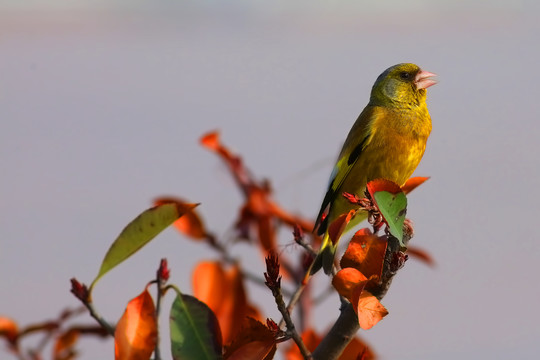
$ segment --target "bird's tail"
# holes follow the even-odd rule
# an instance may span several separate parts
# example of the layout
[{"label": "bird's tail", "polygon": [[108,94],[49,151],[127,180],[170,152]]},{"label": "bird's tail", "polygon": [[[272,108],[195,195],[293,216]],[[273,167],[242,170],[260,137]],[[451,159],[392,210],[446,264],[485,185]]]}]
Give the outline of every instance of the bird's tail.
[{"label": "bird's tail", "polygon": [[327,275],[332,273],[333,263],[334,265],[334,259],[337,247],[337,243],[333,244],[327,231],[324,236],[322,244],[320,249],[317,255],[312,264],[309,274],[310,276],[316,273],[322,268]]},{"label": "bird's tail", "polygon": [[[319,251],[311,266],[311,267],[308,273],[310,277],[322,268],[327,275],[331,274],[334,263],[334,260],[340,238],[359,223],[367,218],[367,212],[363,211],[358,211],[357,209],[353,209],[341,215],[331,224],[327,228],[324,234],[323,241]],[[336,239],[332,241],[330,235],[331,231]],[[337,229],[330,229],[336,225]]]}]

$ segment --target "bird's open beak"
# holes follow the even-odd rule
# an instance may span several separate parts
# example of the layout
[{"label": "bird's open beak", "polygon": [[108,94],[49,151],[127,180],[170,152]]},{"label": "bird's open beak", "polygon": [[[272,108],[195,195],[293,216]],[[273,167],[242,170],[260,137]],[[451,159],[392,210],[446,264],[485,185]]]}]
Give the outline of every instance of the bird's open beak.
[{"label": "bird's open beak", "polygon": [[426,89],[431,86],[436,84],[437,80],[433,79],[433,77],[438,76],[436,74],[421,70],[421,71],[417,73],[414,83],[416,84],[417,89]]}]

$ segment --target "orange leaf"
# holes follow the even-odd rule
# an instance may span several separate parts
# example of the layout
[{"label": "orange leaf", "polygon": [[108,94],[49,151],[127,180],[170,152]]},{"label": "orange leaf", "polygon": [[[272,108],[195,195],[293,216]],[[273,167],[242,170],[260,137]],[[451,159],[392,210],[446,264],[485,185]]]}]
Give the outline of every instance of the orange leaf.
[{"label": "orange leaf", "polygon": [[76,329],[70,329],[58,337],[55,344],[53,351],[53,359],[65,359],[70,357],[70,353],[73,353],[73,348],[79,337],[80,332]]},{"label": "orange leaf", "polygon": [[231,344],[226,350],[224,356],[224,360],[247,360],[272,359],[276,349],[276,343],[274,337],[274,333],[263,324],[255,319],[247,318],[242,325],[241,329]]},{"label": "orange leaf", "polygon": [[14,344],[16,342],[19,333],[17,324],[12,319],[5,317],[0,317],[0,337],[5,337],[10,343]]},{"label": "orange leaf", "polygon": [[259,240],[265,254],[273,252],[276,252],[277,247],[275,233],[272,218],[271,216],[263,216],[259,218],[258,225],[258,230]]},{"label": "orange leaf", "polygon": [[360,327],[365,330],[372,328],[376,324],[385,316],[389,313],[384,306],[379,301],[379,300],[368,291],[359,289],[355,289],[353,296],[353,300],[352,304],[357,313]]},{"label": "orange leaf", "polygon": [[410,193],[410,192],[430,178],[431,177],[412,177],[407,180],[405,184],[401,187],[404,193],[406,194]]},{"label": "orange leaf", "polygon": [[[197,240],[207,238],[209,235],[206,230],[204,224],[202,220],[196,211],[193,209],[187,212],[181,217],[172,224],[177,228],[178,232],[179,231],[187,236]],[[154,203],[156,205],[161,205],[167,203],[175,203],[178,207],[182,209],[184,208],[189,209],[190,204],[179,198],[171,197],[163,197],[155,200]]]},{"label": "orange leaf", "polygon": [[238,184],[246,193],[247,189],[253,182],[247,170],[243,165],[241,158],[235,155],[227,148],[221,144],[217,130],[203,135],[200,140],[200,143],[207,148],[217,153],[226,163]]},{"label": "orange leaf", "polygon": [[228,344],[237,334],[240,330],[243,322],[246,317],[248,310],[247,298],[244,286],[243,278],[241,274],[239,266],[235,264],[226,274],[229,292],[228,299],[221,298],[223,305],[223,312],[228,314],[228,334],[223,331],[224,344]]},{"label": "orange leaf", "polygon": [[426,265],[434,267],[435,266],[435,262],[431,255],[424,250],[414,246],[409,246],[406,253],[412,257],[413,257],[425,263]]},{"label": "orange leaf", "polygon": [[346,298],[351,302],[354,300],[352,300],[353,290],[359,287],[364,288],[368,280],[361,272],[354,268],[348,267],[341,270],[332,278],[332,283],[340,295]]},{"label": "orange leaf", "polygon": [[258,238],[263,250],[264,254],[276,250],[276,245],[275,232],[271,210],[272,209],[269,198],[270,193],[269,189],[261,188],[257,186],[251,186],[247,195],[247,201],[241,212],[242,219],[237,224],[249,224],[250,222],[256,226]]},{"label": "orange leaf", "polygon": [[269,189],[266,189],[258,187],[254,187],[250,189],[247,200],[247,206],[250,212],[256,216],[269,216],[270,210],[269,197],[270,193]]},{"label": "orange leaf", "polygon": [[313,229],[314,225],[313,221],[303,219],[298,216],[290,214],[282,208],[277,204],[271,201],[269,203],[270,208],[270,212],[284,223],[292,227],[298,225],[303,231],[311,233]]},{"label": "orange leaf", "polygon": [[129,302],[123,315],[116,326],[115,335],[115,360],[123,359],[136,360],[148,360],[155,348],[157,339],[157,324],[155,314],[155,306],[152,298],[146,288],[141,294]]},{"label": "orange leaf", "polygon": [[328,233],[329,237],[333,244],[336,244],[339,240],[343,232],[348,224],[354,216],[358,210],[354,209],[345,214],[341,215],[329,225]]},{"label": "orange leaf", "polygon": [[340,264],[343,269],[349,267],[354,268],[361,272],[367,278],[375,277],[380,278],[382,271],[387,244],[386,237],[380,237],[373,234],[369,229],[365,228],[357,231],[351,240],[346,251],[341,260]]},{"label": "orange leaf", "polygon": [[216,151],[221,147],[219,140],[219,133],[218,131],[214,131],[206,134],[201,137],[200,142],[201,144],[211,150]]},{"label": "orange leaf", "polygon": [[[223,314],[222,308],[223,302],[229,295],[229,290],[228,281],[224,270],[219,262],[208,262],[199,262],[193,271],[192,280],[193,295],[198,299],[203,302],[215,313],[219,320],[220,318],[220,314]],[[222,324],[223,320],[220,320],[220,324],[222,329],[224,324]]]},{"label": "orange leaf", "polygon": [[248,314],[253,315],[260,316],[258,310],[253,306],[248,304],[242,275],[238,266],[233,266],[230,270],[226,271],[222,268],[221,264],[217,262],[204,262],[198,264],[194,271],[192,278],[194,296],[206,304],[215,314],[219,322],[223,338],[223,343],[227,344],[233,339],[240,329],[242,322]]}]

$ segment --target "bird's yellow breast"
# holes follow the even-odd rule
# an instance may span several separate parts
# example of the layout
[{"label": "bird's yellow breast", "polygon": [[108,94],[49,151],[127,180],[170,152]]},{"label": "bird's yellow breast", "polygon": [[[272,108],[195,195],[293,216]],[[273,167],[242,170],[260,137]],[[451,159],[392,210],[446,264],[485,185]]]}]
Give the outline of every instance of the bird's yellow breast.
[{"label": "bird's yellow breast", "polygon": [[372,110],[372,119],[367,130],[370,134],[369,140],[366,144],[354,168],[342,185],[342,191],[353,191],[361,190],[367,182],[379,178],[384,178],[395,182],[402,186],[412,174],[418,165],[424,153],[428,136],[431,131],[431,121],[426,107],[415,109],[400,110],[378,107]]},{"label": "bird's yellow breast", "polygon": [[[380,178],[388,179],[402,186],[413,173],[420,161],[425,151],[427,139],[431,131],[431,121],[426,107],[405,111],[380,107],[369,109],[372,120],[364,130],[370,134],[368,140],[351,172],[345,178],[338,192],[339,194],[346,192],[363,196],[367,182]],[[330,211],[330,220],[355,207],[342,197],[338,195]],[[344,153],[349,151],[343,148]]]},{"label": "bird's yellow breast", "polygon": [[383,108],[380,115],[375,118],[372,124],[372,134],[370,143],[364,149],[365,153],[359,160],[362,164],[357,164],[358,169],[364,169],[367,182],[377,178],[384,178],[393,181],[402,186],[412,174],[418,165],[424,153],[428,136],[431,130],[431,122],[426,108],[425,112],[421,109],[404,111],[392,109],[392,110]]}]

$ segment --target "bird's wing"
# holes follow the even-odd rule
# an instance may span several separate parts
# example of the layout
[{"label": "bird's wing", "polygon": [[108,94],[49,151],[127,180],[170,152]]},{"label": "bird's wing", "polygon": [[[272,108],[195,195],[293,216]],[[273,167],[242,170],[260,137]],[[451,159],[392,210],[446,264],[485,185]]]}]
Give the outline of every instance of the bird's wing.
[{"label": "bird's wing", "polygon": [[371,124],[376,115],[374,107],[366,107],[353,126],[344,144],[338,160],[331,174],[328,189],[323,200],[319,213],[317,217],[314,229],[320,236],[327,230],[327,218],[323,215],[328,213],[330,206],[337,196],[341,196],[341,186],[360,157],[362,153],[373,137],[373,130]]}]

